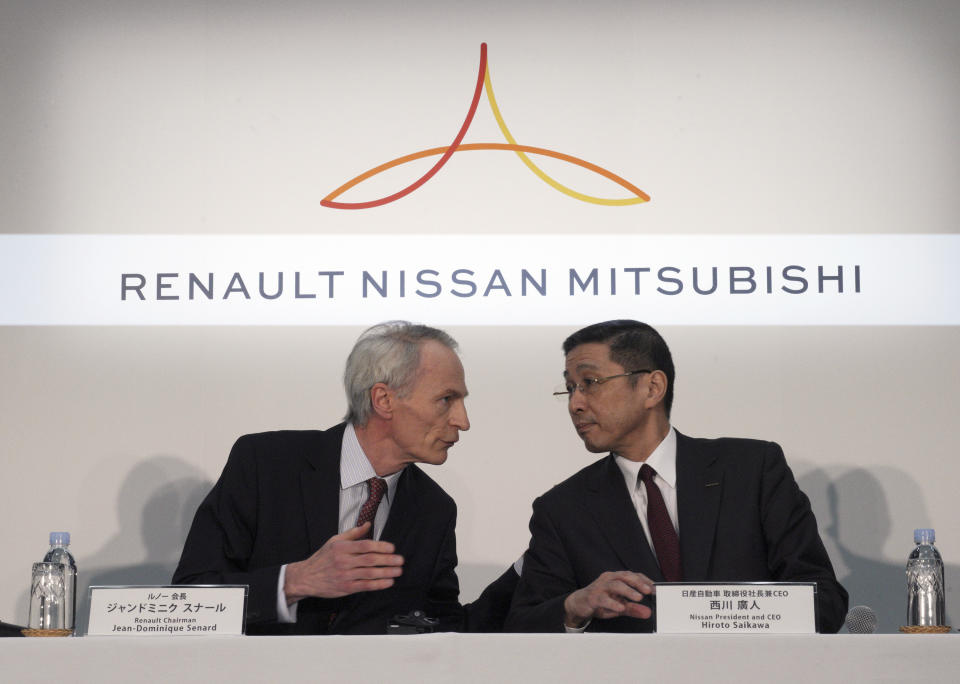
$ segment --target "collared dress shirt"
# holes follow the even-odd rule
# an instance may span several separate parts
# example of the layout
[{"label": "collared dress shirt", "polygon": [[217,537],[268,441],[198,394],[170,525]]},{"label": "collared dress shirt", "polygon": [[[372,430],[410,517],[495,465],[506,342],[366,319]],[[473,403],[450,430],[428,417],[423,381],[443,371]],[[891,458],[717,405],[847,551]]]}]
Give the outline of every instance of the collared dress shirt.
[{"label": "collared dress shirt", "polygon": [[667,435],[648,458],[642,462],[631,461],[618,455],[615,460],[624,477],[626,486],[635,508],[651,550],[656,555],[647,519],[647,493],[645,484],[639,479],[640,469],[645,462],[656,472],[654,482],[660,490],[671,521],[679,536],[678,520],[676,455],[677,449],[677,438],[672,425]]}]

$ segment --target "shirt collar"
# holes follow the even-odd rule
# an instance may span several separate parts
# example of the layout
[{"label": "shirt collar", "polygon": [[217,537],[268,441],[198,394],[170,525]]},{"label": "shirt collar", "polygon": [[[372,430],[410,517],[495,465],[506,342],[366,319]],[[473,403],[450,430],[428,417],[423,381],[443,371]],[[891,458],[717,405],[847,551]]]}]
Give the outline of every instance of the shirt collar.
[{"label": "shirt collar", "polygon": [[[353,424],[349,422],[345,429],[341,446],[340,463],[340,486],[342,491],[363,483],[377,475],[359,443]],[[396,489],[396,486],[403,469],[383,478],[387,484],[386,501],[391,502]]]},{"label": "shirt collar", "polygon": [[658,476],[672,488],[676,489],[676,461],[677,439],[675,430],[671,426],[666,436],[645,461],[641,462],[632,461],[616,454],[615,461],[625,478],[628,488],[632,489],[637,486],[640,468],[645,463],[655,470]]}]

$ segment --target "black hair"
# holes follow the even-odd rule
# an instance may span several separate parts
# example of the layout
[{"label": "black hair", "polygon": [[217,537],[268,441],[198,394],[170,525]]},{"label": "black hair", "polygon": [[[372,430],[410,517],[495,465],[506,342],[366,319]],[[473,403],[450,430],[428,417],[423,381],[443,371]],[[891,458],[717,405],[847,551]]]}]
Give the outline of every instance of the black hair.
[{"label": "black hair", "polygon": [[[673,401],[675,373],[671,352],[663,337],[650,325],[634,320],[621,319],[597,323],[581,329],[567,337],[563,344],[563,351],[565,355],[578,346],[590,343],[603,343],[609,346],[610,359],[623,367],[625,371],[638,370],[646,367],[664,372],[667,379],[667,387],[663,402],[666,415],[669,419]],[[634,377],[629,379],[635,383],[638,379]]]}]

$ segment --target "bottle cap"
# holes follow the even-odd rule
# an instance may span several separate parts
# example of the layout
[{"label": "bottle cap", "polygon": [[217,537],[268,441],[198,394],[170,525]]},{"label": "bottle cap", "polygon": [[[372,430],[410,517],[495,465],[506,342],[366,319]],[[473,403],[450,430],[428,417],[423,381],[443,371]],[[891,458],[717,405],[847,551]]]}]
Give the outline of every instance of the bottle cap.
[{"label": "bottle cap", "polygon": [[924,528],[914,529],[914,540],[915,544],[933,544],[935,541],[935,533],[934,529]]},{"label": "bottle cap", "polygon": [[49,538],[51,546],[68,546],[70,543],[70,532],[50,532]]}]

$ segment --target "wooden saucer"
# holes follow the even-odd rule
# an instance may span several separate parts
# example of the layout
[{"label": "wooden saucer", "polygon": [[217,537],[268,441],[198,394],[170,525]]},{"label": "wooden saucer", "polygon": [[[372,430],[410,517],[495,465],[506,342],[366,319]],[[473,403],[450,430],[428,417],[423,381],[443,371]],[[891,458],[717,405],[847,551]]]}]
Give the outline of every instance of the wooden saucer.
[{"label": "wooden saucer", "polygon": [[934,626],[900,626],[899,631],[903,633],[912,634],[938,634],[949,633],[952,628],[948,625],[936,625]]}]

